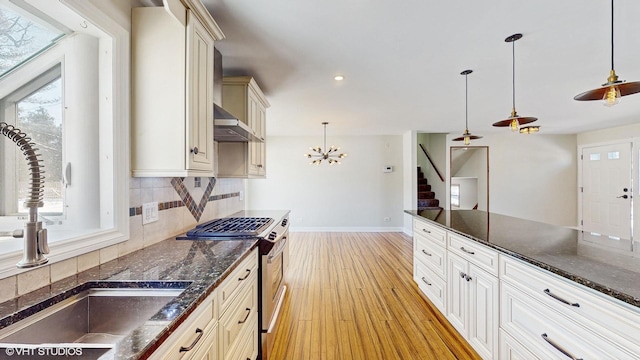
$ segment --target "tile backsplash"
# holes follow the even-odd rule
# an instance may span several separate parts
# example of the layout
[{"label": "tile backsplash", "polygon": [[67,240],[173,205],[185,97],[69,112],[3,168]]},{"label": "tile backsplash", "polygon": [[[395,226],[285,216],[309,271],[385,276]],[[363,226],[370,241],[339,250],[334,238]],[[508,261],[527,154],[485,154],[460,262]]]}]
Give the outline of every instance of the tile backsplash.
[{"label": "tile backsplash", "polygon": [[[245,189],[245,181],[241,179],[191,178],[130,178],[129,199],[130,239],[115,245],[42,267],[0,280],[0,302],[48,285],[53,282],[101,264],[166,239],[185,232],[199,223],[226,216],[244,209],[245,202],[241,195]],[[158,221],[142,225],[142,203],[158,202]]]}]

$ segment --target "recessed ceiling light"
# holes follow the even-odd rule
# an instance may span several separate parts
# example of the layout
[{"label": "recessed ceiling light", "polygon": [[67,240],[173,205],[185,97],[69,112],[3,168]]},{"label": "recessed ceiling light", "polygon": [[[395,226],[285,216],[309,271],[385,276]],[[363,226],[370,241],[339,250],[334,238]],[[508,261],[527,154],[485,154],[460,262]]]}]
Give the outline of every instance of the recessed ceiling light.
[{"label": "recessed ceiling light", "polygon": [[345,80],[343,79],[346,78],[342,75],[336,75],[335,77],[334,75],[334,80],[339,81]]}]

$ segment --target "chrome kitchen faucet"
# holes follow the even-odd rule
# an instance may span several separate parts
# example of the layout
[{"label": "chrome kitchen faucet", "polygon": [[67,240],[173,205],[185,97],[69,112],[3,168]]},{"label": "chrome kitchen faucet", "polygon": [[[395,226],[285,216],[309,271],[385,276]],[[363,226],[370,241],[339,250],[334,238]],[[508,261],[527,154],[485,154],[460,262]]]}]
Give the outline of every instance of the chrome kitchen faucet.
[{"label": "chrome kitchen faucet", "polygon": [[24,154],[28,164],[30,176],[30,186],[28,199],[25,200],[24,206],[29,209],[29,215],[28,220],[24,225],[24,229],[14,231],[11,235],[16,238],[24,238],[23,259],[17,263],[17,268],[28,268],[38,266],[47,263],[48,259],[43,255],[49,253],[47,238],[47,230],[42,228],[42,224],[38,219],[38,208],[43,206],[44,177],[42,167],[38,158],[37,149],[29,137],[19,129],[4,122],[0,122],[0,133],[14,142]]}]

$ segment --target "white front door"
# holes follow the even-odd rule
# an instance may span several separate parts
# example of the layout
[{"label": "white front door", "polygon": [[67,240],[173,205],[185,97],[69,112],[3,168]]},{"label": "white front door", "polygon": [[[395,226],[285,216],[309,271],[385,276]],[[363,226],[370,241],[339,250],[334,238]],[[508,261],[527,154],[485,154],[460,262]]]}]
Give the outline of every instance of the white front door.
[{"label": "white front door", "polygon": [[582,148],[582,202],[583,230],[630,240],[632,215],[631,209],[632,193],[631,152],[632,142]]}]

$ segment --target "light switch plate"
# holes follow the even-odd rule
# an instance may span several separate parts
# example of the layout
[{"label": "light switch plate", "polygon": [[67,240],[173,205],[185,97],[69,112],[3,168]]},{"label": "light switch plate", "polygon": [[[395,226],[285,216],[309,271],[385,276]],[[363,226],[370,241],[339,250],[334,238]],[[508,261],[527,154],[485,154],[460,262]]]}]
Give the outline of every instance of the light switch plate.
[{"label": "light switch plate", "polygon": [[142,225],[153,222],[158,221],[158,202],[151,202],[149,203],[144,203],[142,207]]}]

